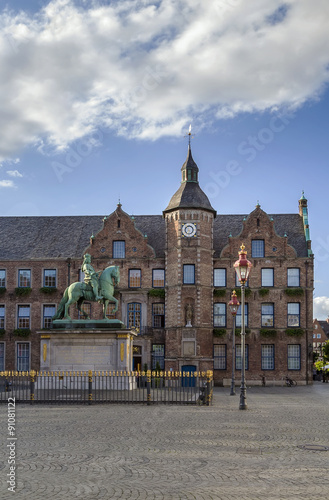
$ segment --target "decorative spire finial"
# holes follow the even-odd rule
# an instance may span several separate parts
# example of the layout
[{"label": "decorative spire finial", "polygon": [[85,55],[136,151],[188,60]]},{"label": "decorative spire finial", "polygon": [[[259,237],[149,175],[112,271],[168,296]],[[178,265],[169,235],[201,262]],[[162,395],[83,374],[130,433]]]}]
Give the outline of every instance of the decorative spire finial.
[{"label": "decorative spire finial", "polygon": [[191,138],[193,138],[192,134],[191,133],[191,123],[189,126],[189,130],[187,135],[183,137],[188,137],[188,142],[189,140],[188,144],[190,150],[191,144]]}]

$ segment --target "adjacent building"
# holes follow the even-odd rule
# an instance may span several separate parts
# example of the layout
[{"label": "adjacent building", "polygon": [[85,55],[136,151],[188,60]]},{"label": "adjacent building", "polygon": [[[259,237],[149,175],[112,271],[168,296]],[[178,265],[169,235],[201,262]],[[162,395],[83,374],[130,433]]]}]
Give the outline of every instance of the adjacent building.
[{"label": "adjacent building", "polygon": [[[246,376],[249,384],[260,384],[263,376],[270,383],[280,383],[289,372],[300,383],[312,383],[313,285],[313,257],[309,232],[307,201],[303,194],[298,203],[298,211],[293,214],[267,214],[258,203],[251,213],[243,215],[218,214],[199,184],[199,170],[189,147],[186,160],[181,168],[181,183],[161,215],[131,216],[127,214],[120,203],[109,216],[26,217],[0,217],[0,334],[0,369],[26,370],[39,368],[40,338],[43,330],[52,327],[51,320],[65,288],[72,282],[82,280],[81,270],[82,256],[87,252],[91,255],[94,268],[99,271],[110,265],[119,265],[121,278],[116,294],[120,304],[116,317],[139,333],[134,345],[134,369],[159,368],[167,370],[194,371],[214,370],[215,383],[229,385],[233,362],[238,380],[241,367],[241,349],[239,331],[241,324],[241,306],[236,319],[236,350],[232,353],[232,335],[233,319],[228,307],[232,291],[240,289],[233,266],[242,243],[245,245],[252,268],[246,290]],[[98,303],[84,303],[85,308],[94,318],[101,313]],[[113,317],[111,304],[107,312],[109,318]],[[78,317],[71,307],[71,317]]]},{"label": "adjacent building", "polygon": [[321,356],[322,356],[322,346],[328,341],[329,337],[329,316],[326,321],[322,321],[315,318],[313,322],[313,351],[317,353]]}]

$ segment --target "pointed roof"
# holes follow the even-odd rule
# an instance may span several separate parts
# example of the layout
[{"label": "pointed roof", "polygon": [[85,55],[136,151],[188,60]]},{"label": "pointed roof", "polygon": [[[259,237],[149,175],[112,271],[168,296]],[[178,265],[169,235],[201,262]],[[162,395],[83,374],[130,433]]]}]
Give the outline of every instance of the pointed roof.
[{"label": "pointed roof", "polygon": [[181,186],[172,197],[167,207],[163,213],[169,212],[181,208],[189,209],[190,208],[201,209],[213,212],[214,216],[216,216],[216,212],[210,203],[208,198],[199,185],[198,176],[199,169],[192,156],[191,148],[189,144],[187,158],[181,168],[182,176]]}]

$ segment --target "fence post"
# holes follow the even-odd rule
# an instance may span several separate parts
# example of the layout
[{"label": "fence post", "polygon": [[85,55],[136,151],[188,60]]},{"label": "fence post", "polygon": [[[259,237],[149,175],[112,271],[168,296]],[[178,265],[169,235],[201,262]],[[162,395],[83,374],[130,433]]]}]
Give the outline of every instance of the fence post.
[{"label": "fence post", "polygon": [[35,378],[36,372],[33,370],[31,370],[30,373],[30,404],[33,404],[34,400],[35,390]]},{"label": "fence post", "polygon": [[150,405],[151,403],[151,370],[147,370],[147,405]]},{"label": "fence post", "polygon": [[212,372],[213,371],[209,370],[207,372],[206,392],[205,398],[206,402],[206,405],[209,406],[212,398],[212,389],[211,384],[212,376]]},{"label": "fence post", "polygon": [[89,370],[88,373],[88,382],[89,380],[88,387],[89,396],[88,399],[88,404],[91,405],[92,403],[92,370]]}]

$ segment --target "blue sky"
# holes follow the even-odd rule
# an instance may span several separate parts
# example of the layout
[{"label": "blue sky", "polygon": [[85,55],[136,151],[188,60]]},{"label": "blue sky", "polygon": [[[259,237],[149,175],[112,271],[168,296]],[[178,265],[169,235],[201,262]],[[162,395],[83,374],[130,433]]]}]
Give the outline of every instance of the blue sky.
[{"label": "blue sky", "polygon": [[180,183],[180,168],[186,157],[188,126],[192,123],[192,152],[200,170],[200,183],[218,213],[250,213],[258,201],[267,213],[296,213],[302,189],[308,201],[312,244],[315,255],[314,317],[325,319],[329,313],[329,232],[325,207],[328,186],[329,46],[328,22],[329,8],[327,0],[293,0],[274,4],[273,0],[216,0],[209,2],[198,0],[134,0],[108,1],[74,0],[0,1],[0,58],[2,71],[0,78],[1,127],[0,148],[0,215],[35,215],[108,214],[113,211],[119,198],[129,214],[157,214],[162,212]]}]

